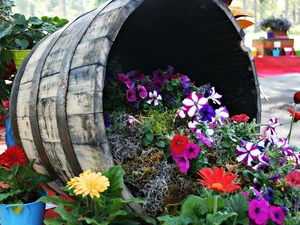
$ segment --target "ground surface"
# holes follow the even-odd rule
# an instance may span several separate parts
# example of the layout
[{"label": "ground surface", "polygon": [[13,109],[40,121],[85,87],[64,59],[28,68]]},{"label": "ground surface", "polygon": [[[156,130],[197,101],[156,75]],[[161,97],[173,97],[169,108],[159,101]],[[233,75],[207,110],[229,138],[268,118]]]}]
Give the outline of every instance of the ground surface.
[{"label": "ground surface", "polygon": [[[262,90],[270,102],[266,102],[263,98],[261,98],[262,106],[262,122],[266,124],[271,117],[276,117],[279,119],[279,123],[289,123],[279,127],[276,129],[278,133],[281,137],[285,137],[288,135],[290,126],[289,122],[292,121],[286,108],[292,108],[294,103],[293,96],[296,91],[300,91],[300,71],[298,75],[293,75],[277,76],[265,78],[259,78],[260,86]],[[294,124],[291,141],[290,143],[295,145],[300,146],[300,121]],[[300,105],[298,105],[295,111],[300,111]]]}]

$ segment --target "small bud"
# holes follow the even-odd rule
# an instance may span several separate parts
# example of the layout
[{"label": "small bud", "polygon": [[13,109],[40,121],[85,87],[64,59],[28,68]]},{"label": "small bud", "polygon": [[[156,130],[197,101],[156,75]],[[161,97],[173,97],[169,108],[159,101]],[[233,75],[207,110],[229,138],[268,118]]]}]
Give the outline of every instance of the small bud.
[{"label": "small bud", "polygon": [[295,104],[300,104],[300,91],[297,91],[294,95],[294,100]]}]

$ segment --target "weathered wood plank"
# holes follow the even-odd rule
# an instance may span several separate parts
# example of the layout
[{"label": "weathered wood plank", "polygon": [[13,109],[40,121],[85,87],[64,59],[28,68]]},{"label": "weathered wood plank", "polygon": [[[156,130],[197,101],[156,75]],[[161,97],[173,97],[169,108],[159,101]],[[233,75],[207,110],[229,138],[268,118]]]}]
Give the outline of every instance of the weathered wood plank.
[{"label": "weathered wood plank", "polygon": [[43,98],[47,98],[56,96],[58,87],[57,85],[58,75],[59,74],[55,74],[50,76],[44,77],[42,77],[40,81],[39,93],[38,96],[40,102]]},{"label": "weathered wood plank", "polygon": [[94,114],[82,114],[78,115],[68,115],[67,117],[68,121],[68,125],[71,141],[74,144],[85,144],[98,145],[98,138],[96,134],[96,129],[94,121]]},{"label": "weathered wood plank", "polygon": [[107,64],[107,60],[110,49],[112,45],[112,42],[106,38],[98,38],[100,39],[96,39],[89,42],[85,42],[81,43],[78,45],[73,57],[72,62],[71,69],[84,66],[98,63],[105,66]]},{"label": "weathered wood plank", "polygon": [[31,82],[28,82],[30,83],[26,83],[21,85],[20,84],[19,91],[17,99],[18,104],[17,105],[17,111],[16,113],[17,117],[28,116],[29,116],[29,106],[30,98],[31,86]]},{"label": "weathered wood plank", "polygon": [[[18,125],[20,138],[23,140],[23,139],[28,140],[33,140],[33,137],[31,129],[30,121],[28,116],[19,116],[17,117],[18,121]],[[25,148],[24,145],[23,147]]]},{"label": "weathered wood plank", "polygon": [[61,143],[58,143],[44,142],[44,146],[48,157],[57,174],[57,176],[61,178],[64,183],[66,183],[70,180],[69,179],[75,176],[72,171],[70,166],[68,162],[68,159],[63,150],[62,147]]},{"label": "weathered wood plank", "polygon": [[108,12],[116,9],[121,8],[127,5],[131,0],[124,0],[120,1],[111,1],[100,13],[100,14],[104,14]]},{"label": "weathered wood plank", "polygon": [[85,171],[89,169],[91,169],[94,171],[100,171],[102,172],[107,170],[108,168],[105,161],[101,151],[99,145],[83,145],[73,144],[73,147],[76,155],[79,161],[81,167],[83,171]]},{"label": "weathered wood plank", "polygon": [[[88,91],[90,92],[72,93],[68,93],[67,98],[67,113],[68,115],[79,114],[88,114],[96,112],[101,112],[103,111],[102,107],[98,107],[96,110],[94,107],[94,99],[95,95],[93,91]],[[98,94],[97,98],[98,97],[102,97],[102,93],[97,92]]]}]

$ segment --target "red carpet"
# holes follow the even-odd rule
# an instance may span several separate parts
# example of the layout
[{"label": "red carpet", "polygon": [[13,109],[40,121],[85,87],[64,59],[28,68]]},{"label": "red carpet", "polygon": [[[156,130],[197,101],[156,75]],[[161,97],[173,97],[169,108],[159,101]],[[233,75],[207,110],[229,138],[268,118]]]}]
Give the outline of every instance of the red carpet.
[{"label": "red carpet", "polygon": [[254,59],[257,71],[258,77],[268,77],[275,76],[296,74],[300,74],[300,57],[298,56],[281,56],[277,57],[269,56],[265,56],[261,57],[255,57]]}]

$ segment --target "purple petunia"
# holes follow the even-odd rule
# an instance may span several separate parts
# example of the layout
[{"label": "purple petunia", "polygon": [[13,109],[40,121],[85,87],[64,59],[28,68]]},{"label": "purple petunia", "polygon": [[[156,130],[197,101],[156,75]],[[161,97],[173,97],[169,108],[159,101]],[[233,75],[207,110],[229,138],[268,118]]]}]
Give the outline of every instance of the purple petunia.
[{"label": "purple petunia", "polygon": [[270,188],[268,188],[266,193],[265,193],[263,197],[264,197],[265,200],[269,202],[273,199],[274,195],[274,191]]},{"label": "purple petunia", "polygon": [[270,166],[270,160],[265,151],[264,153],[259,155],[258,157],[258,161],[259,161],[257,165],[251,168],[254,170],[264,170],[266,167]]},{"label": "purple petunia", "polygon": [[185,154],[188,159],[192,158],[196,158],[198,156],[200,149],[201,148],[192,142],[189,142],[185,148],[184,149]]},{"label": "purple petunia", "polygon": [[137,99],[135,90],[131,89],[128,89],[126,92],[126,97],[129,102],[135,102]]},{"label": "purple petunia", "polygon": [[138,89],[139,95],[142,99],[145,99],[148,95],[146,88],[144,86],[138,85]]},{"label": "purple petunia", "polygon": [[118,82],[120,83],[124,83],[125,84],[129,82],[130,80],[127,75],[119,73],[118,76]]},{"label": "purple petunia", "polygon": [[271,180],[277,182],[279,181],[281,177],[279,173],[276,173],[276,174],[270,177],[269,180]]},{"label": "purple petunia", "polygon": [[201,120],[203,121],[207,121],[212,122],[212,121],[216,114],[214,109],[208,104],[204,105],[199,111],[200,116],[201,114]]},{"label": "purple petunia", "polygon": [[242,162],[247,165],[250,166],[251,166],[251,162],[256,159],[257,159],[260,154],[260,150],[252,143],[251,142],[241,141],[242,143],[242,147],[241,147],[238,145],[237,144],[236,150],[237,160],[238,162]]},{"label": "purple petunia", "polygon": [[252,200],[249,205],[249,209],[248,214],[251,219],[255,221],[255,223],[260,225],[264,225],[266,224],[269,217],[269,202],[263,199],[259,200]]},{"label": "purple petunia", "polygon": [[180,80],[180,85],[182,89],[187,89],[188,88],[190,84],[190,80],[188,76],[185,75],[181,77]]}]

